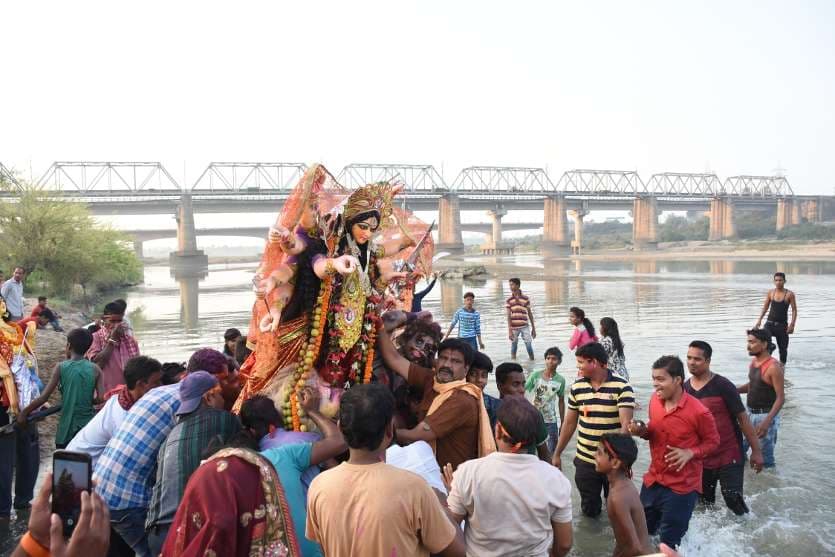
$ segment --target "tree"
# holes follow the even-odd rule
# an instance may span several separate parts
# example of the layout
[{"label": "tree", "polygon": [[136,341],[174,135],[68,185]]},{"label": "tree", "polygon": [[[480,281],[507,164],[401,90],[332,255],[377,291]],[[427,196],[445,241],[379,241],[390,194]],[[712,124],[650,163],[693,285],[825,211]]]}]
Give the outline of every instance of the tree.
[{"label": "tree", "polygon": [[136,282],[142,278],[142,266],[124,235],[95,221],[84,204],[62,200],[41,189],[26,183],[15,198],[10,197],[0,203],[0,261],[7,268],[17,265],[23,266],[29,273],[35,272],[45,280],[48,291],[55,294],[68,294],[76,283],[87,289],[105,289]]}]

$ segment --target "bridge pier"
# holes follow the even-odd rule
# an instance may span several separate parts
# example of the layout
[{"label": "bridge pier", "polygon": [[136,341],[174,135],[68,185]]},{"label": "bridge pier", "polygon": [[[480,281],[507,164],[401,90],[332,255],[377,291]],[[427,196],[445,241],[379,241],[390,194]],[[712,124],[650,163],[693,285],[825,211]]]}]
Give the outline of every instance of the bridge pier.
[{"label": "bridge pier", "polygon": [[446,194],[439,199],[438,211],[439,215],[439,223],[438,242],[436,246],[436,252],[445,251],[455,254],[462,254],[464,251],[464,246],[462,238],[460,220],[460,211],[459,198],[453,194]]},{"label": "bridge pier", "polygon": [[816,199],[811,199],[804,202],[803,211],[803,215],[806,222],[813,223],[818,223],[822,221],[822,209],[820,200]]},{"label": "bridge pier", "polygon": [[511,244],[502,241],[502,227],[501,218],[507,214],[507,210],[501,205],[497,205],[495,209],[486,212],[491,217],[492,223],[492,231],[486,242],[482,245],[481,250],[483,255],[503,255],[512,254],[513,248]]},{"label": "bridge pier", "polygon": [[786,227],[791,225],[791,218],[792,208],[794,203],[791,199],[781,198],[777,200],[776,223],[776,229],[778,232]]},{"label": "bridge pier", "polygon": [[181,196],[176,215],[177,229],[178,250],[170,254],[169,259],[172,270],[178,272],[188,272],[194,269],[203,269],[208,267],[208,258],[206,254],[197,248],[194,214],[191,195],[185,194]]},{"label": "bridge pier", "polygon": [[133,245],[136,256],[141,260],[144,256],[144,253],[143,248],[144,242],[140,240],[134,239],[133,241]]},{"label": "bridge pier", "polygon": [[717,241],[735,238],[737,233],[735,224],[734,207],[733,202],[724,197],[720,198],[712,198],[710,202],[709,218],[710,222],[709,235],[708,241]]},{"label": "bridge pier", "polygon": [[657,201],[655,197],[650,196],[636,198],[633,203],[633,247],[637,250],[652,250],[657,249]]},{"label": "bridge pier", "polygon": [[583,218],[590,212],[585,209],[575,209],[570,212],[574,221],[574,239],[571,244],[571,249],[573,254],[577,255],[581,254],[583,234]]},{"label": "bridge pier", "polygon": [[544,207],[543,240],[542,249],[543,255],[566,255],[570,253],[570,245],[566,215],[566,204],[564,196],[550,196],[545,198]]},{"label": "bridge pier", "polygon": [[794,226],[801,224],[802,218],[801,203],[797,200],[793,200],[791,208],[790,219],[790,223]]}]

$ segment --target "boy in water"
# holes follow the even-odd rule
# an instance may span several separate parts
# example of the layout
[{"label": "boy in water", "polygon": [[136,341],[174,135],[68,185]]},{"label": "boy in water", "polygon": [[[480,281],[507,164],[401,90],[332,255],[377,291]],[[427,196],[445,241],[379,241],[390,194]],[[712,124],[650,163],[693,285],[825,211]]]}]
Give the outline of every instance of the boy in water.
[{"label": "boy in water", "polygon": [[447,339],[456,325],[459,325],[459,338],[470,344],[473,348],[475,352],[485,347],[481,337],[480,314],[474,307],[474,294],[471,292],[466,292],[463,298],[463,306],[456,311],[448,330],[444,336],[443,341]]},{"label": "boy in water", "polygon": [[629,435],[623,434],[608,433],[601,436],[595,458],[595,472],[606,475],[609,486],[609,493],[606,506],[609,519],[614,532],[616,544],[613,553],[613,557],[630,557],[652,553],[643,507],[637,490],[632,481],[632,467],[637,457],[637,445]]},{"label": "boy in water", "polygon": [[[556,346],[546,349],[545,356],[545,369],[533,372],[527,379],[525,385],[525,391],[533,394],[533,404],[541,413],[545,422],[548,433],[547,445],[549,452],[553,453],[559,437],[559,426],[564,419],[565,411],[565,378],[556,371],[562,360],[562,353]],[[559,410],[559,418],[557,418],[557,405]]]}]

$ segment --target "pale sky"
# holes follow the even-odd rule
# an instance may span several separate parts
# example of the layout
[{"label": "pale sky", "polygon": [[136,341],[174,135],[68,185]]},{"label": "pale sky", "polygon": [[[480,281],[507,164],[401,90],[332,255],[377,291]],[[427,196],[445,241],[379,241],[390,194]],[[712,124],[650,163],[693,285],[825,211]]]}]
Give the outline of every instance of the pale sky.
[{"label": "pale sky", "polygon": [[161,160],[178,181],[191,185],[209,161],[321,161],[335,173],[348,162],[435,164],[450,184],[462,167],[473,165],[545,166],[554,180],[571,168],[635,169],[647,180],[653,172],[715,172],[722,178],[736,174],[770,174],[783,167],[796,193],[832,194],[835,187],[835,2],[814,2],[490,2],[102,2],[4,2],[0,8],[0,58],[4,85],[0,86],[0,162],[38,178],[54,160]]}]

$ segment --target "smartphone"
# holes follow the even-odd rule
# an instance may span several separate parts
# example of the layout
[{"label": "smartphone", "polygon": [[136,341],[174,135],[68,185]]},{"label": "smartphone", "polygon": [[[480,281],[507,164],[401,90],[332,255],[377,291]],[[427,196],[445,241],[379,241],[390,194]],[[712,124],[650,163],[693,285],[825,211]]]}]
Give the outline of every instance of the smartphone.
[{"label": "smartphone", "polygon": [[53,460],[52,511],[61,518],[63,525],[63,533],[66,538],[70,536],[78,520],[81,506],[81,491],[90,491],[92,483],[92,467],[90,455],[86,453],[58,450],[53,453]]}]

